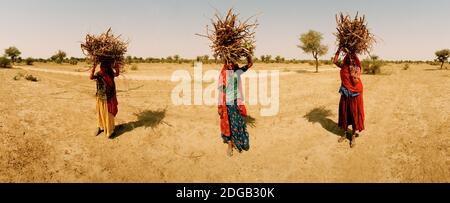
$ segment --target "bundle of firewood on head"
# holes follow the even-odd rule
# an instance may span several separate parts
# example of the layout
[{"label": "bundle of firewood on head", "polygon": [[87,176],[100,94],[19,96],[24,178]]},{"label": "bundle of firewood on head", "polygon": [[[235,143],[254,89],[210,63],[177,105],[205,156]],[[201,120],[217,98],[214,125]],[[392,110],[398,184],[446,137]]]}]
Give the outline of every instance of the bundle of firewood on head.
[{"label": "bundle of firewood on head", "polygon": [[[124,56],[127,50],[128,43],[120,39],[120,36],[114,36],[111,32],[111,27],[105,32],[98,36],[87,34],[85,40],[86,41],[81,44],[81,48],[83,52],[88,58],[92,62],[95,64],[99,64],[103,63],[108,64],[123,64],[124,60]],[[120,65],[112,67],[110,68],[120,68],[124,67]]]},{"label": "bundle of firewood on head", "polygon": [[237,63],[243,58],[250,57],[254,55],[255,43],[255,30],[257,26],[256,20],[252,23],[249,22],[252,17],[244,21],[239,21],[237,14],[234,14],[232,9],[230,9],[227,14],[225,18],[221,17],[217,12],[212,20],[213,29],[207,29],[206,35],[198,35],[206,37],[210,39],[212,43],[210,46],[213,52],[213,56],[219,58],[225,62],[223,63]]},{"label": "bundle of firewood on head", "polygon": [[357,13],[353,20],[349,15],[344,15],[341,13],[338,15],[336,15],[337,29],[337,33],[335,33],[337,40],[338,46],[346,53],[364,54],[365,53],[370,54],[370,51],[373,45],[376,41],[374,36],[369,30],[365,21],[365,16],[359,17]]}]

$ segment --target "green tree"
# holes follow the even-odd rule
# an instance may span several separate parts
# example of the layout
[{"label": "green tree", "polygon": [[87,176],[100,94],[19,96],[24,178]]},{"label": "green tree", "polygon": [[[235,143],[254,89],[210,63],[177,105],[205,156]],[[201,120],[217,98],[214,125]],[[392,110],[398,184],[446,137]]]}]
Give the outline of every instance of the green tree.
[{"label": "green tree", "polygon": [[281,63],[281,59],[282,57],[278,55],[278,56],[275,57],[276,64],[277,63]]},{"label": "green tree", "polygon": [[209,62],[209,55],[204,55],[203,58],[203,63],[208,64]]},{"label": "green tree", "polygon": [[169,63],[173,63],[173,59],[172,56],[169,56],[166,58],[166,62]]},{"label": "green tree", "polygon": [[177,54],[178,55],[174,55],[173,58],[175,63],[180,63],[181,62],[180,59],[181,57]]},{"label": "green tree", "polygon": [[133,60],[132,56],[126,56],[125,61],[126,64],[130,64],[134,61]]},{"label": "green tree", "polygon": [[278,55],[278,56],[275,57],[276,64],[277,63],[284,63],[285,62],[285,58]]},{"label": "green tree", "polygon": [[214,60],[214,63],[217,64],[218,62],[218,56],[214,54],[213,56]]},{"label": "green tree", "polygon": [[272,56],[270,55],[266,55],[265,57],[266,63],[270,63],[272,59]]},{"label": "green tree", "polygon": [[16,47],[12,46],[13,47],[10,47],[6,49],[5,50],[6,57],[7,56],[11,58],[11,61],[14,65],[14,62],[17,60],[15,59],[21,55],[21,52]]},{"label": "green tree", "polygon": [[328,50],[327,46],[321,44],[321,42],[323,38],[322,33],[312,30],[308,31],[310,32],[305,33],[300,36],[300,40],[301,44],[297,46],[302,49],[305,53],[311,53],[313,56],[315,60],[316,68],[316,72],[318,72],[319,60],[319,56],[322,56],[326,54]]},{"label": "green tree", "polygon": [[441,64],[440,69],[442,69],[445,62],[447,62],[450,54],[450,50],[448,49],[444,49],[442,50],[436,51],[435,54],[437,58],[436,57],[436,61],[440,62]]},{"label": "green tree", "polygon": [[58,50],[51,58],[51,60],[59,64],[61,64],[63,62],[67,55],[64,51],[60,50]]}]

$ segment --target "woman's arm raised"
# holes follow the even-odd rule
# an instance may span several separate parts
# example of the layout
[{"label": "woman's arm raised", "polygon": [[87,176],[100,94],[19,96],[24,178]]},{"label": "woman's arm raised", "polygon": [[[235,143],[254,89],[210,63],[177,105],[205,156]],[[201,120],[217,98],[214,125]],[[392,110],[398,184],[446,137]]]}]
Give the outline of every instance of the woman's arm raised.
[{"label": "woman's arm raised", "polygon": [[122,63],[116,62],[114,64],[115,73],[115,77],[118,77],[120,74],[120,69],[122,65]]},{"label": "woman's arm raised", "polygon": [[93,80],[94,80],[94,75],[97,64],[95,61],[92,68],[91,67],[90,79]]},{"label": "woman's arm raised", "polygon": [[341,67],[341,64],[339,60],[339,56],[341,51],[341,47],[340,46],[335,54],[334,58],[333,59],[333,63],[339,67]]},{"label": "woman's arm raised", "polygon": [[253,66],[253,61],[252,56],[247,56],[247,65],[244,66],[240,69],[244,72],[245,72],[250,68]]}]

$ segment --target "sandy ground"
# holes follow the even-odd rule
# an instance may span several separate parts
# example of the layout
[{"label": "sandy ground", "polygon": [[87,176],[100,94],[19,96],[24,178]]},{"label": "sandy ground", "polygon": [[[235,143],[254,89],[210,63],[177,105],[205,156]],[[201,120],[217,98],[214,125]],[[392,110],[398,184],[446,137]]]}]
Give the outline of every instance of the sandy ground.
[{"label": "sandy ground", "polygon": [[[38,64],[32,67],[19,67],[12,69],[0,69],[0,182],[7,182],[450,182],[450,72],[426,65],[411,65],[410,70],[402,70],[402,65],[387,65],[381,75],[366,75],[362,77],[365,87],[366,130],[359,135],[356,148],[350,150],[349,143],[338,143],[336,124],[339,95],[337,91],[340,84],[338,70],[330,66],[322,67],[322,72],[317,74],[309,72],[314,68],[307,65],[255,64],[255,70],[278,69],[283,73],[280,80],[280,113],[275,117],[261,117],[259,113],[260,106],[248,106],[249,113],[256,121],[253,127],[249,127],[251,150],[231,157],[226,157],[226,145],[222,143],[219,133],[219,122],[215,106],[174,106],[169,95],[176,84],[168,81],[172,72],[179,69],[193,70],[188,64],[140,64],[138,71],[130,71],[117,81],[119,105],[119,113],[115,121],[122,129],[120,136],[110,140],[103,134],[97,137],[92,136],[96,126],[95,109],[95,83],[87,79],[84,66],[60,66],[48,64]],[[20,72],[33,74],[39,78],[39,82],[12,79]],[[133,75],[142,76],[141,80],[131,80]],[[204,70],[219,68],[209,64]]]}]

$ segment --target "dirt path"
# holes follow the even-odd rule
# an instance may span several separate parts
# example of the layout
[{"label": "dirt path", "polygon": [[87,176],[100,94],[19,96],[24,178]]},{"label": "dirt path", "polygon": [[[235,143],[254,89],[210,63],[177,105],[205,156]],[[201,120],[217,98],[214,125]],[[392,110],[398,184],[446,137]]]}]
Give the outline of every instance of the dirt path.
[{"label": "dirt path", "polygon": [[[339,77],[337,71],[324,71],[319,74],[296,72],[285,74],[280,82],[280,113],[273,117],[259,117],[260,106],[248,106],[249,113],[256,119],[255,127],[250,127],[251,150],[228,158],[225,152],[227,146],[221,143],[215,106],[173,106],[170,100],[170,93],[175,84],[161,78],[147,77],[143,80],[118,80],[119,113],[115,123],[125,126],[125,132],[115,139],[110,140],[103,135],[96,137],[92,135],[95,126],[95,83],[86,79],[86,73],[25,69],[41,80],[35,83],[24,80],[16,81],[12,79],[20,70],[0,70],[0,135],[0,181],[5,182],[450,182],[450,110],[448,103],[450,99],[449,74],[444,71],[428,71],[429,66],[413,66],[405,72],[399,67],[393,67],[390,75],[362,76],[365,87],[366,130],[362,132],[355,149],[350,149],[348,143],[337,143],[338,135],[336,128],[337,117]],[[135,114],[145,112],[145,118],[139,119]]]}]

